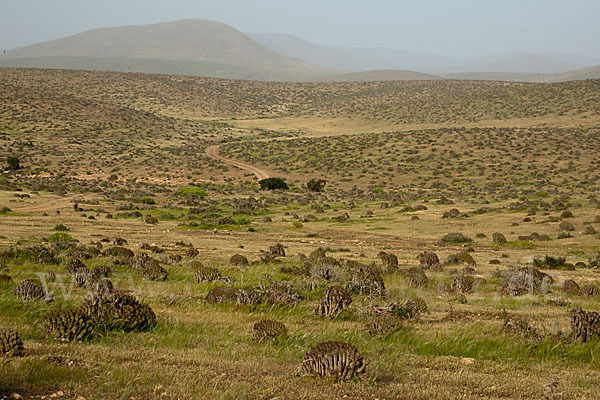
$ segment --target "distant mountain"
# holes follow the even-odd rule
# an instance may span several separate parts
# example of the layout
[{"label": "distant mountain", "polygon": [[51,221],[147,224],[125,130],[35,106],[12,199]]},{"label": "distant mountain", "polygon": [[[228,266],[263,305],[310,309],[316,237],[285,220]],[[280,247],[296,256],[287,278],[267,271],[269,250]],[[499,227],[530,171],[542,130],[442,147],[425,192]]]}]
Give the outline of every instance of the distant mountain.
[{"label": "distant mountain", "polygon": [[491,72],[473,72],[451,73],[445,73],[439,74],[440,77],[446,79],[471,80],[488,80],[503,81],[526,82],[561,82],[577,80],[596,79],[600,79],[600,65],[596,65],[598,66],[559,73],[547,74],[523,73]]},{"label": "distant mountain", "polygon": [[562,61],[546,56],[522,53],[523,54],[508,55],[499,57],[476,60],[478,59],[473,59],[468,63],[450,69],[446,68],[445,72],[493,72],[516,73],[556,73],[569,71],[583,68],[587,65]]},{"label": "distant mountain", "polygon": [[0,67],[21,67],[100,70],[126,72],[137,72],[272,81],[310,81],[323,82],[346,81],[462,79],[550,82],[563,80],[599,78],[598,67],[583,68],[581,63],[596,60],[589,57],[567,56],[552,57],[519,53],[502,56],[464,60],[389,48],[350,48],[321,46],[291,35],[273,34],[255,34],[248,36],[225,24],[208,20],[191,19],[179,21],[148,25],[97,29],[68,37],[12,50],[0,55]]},{"label": "distant mountain", "polygon": [[525,73],[490,72],[460,72],[458,73],[443,73],[437,74],[442,78],[456,80],[489,80],[498,81],[521,82],[536,82],[542,79],[547,74]]},{"label": "distant mountain", "polygon": [[265,80],[307,80],[340,72],[312,65],[298,59],[279,54],[257,43],[252,39],[226,24],[206,20],[192,19],[173,22],[148,25],[97,29],[61,39],[42,43],[10,51],[0,56],[0,66],[27,67],[38,67],[146,72],[172,74],[179,74],[226,78]]},{"label": "distant mountain", "polygon": [[427,80],[438,80],[443,78],[434,75],[411,71],[399,70],[372,70],[374,71],[356,72],[336,75],[320,79],[317,81],[326,82],[355,82],[384,81]]},{"label": "distant mountain", "polygon": [[600,79],[600,65],[595,65],[597,66],[562,73],[554,74],[547,76],[543,76],[538,79],[539,82],[559,82],[577,80],[596,79]]},{"label": "distant mountain", "polygon": [[388,48],[328,47],[312,43],[292,35],[276,34],[250,34],[249,36],[264,46],[282,54],[297,58],[316,65],[356,72],[374,70],[386,70],[395,69],[417,71],[435,74],[442,73],[484,72],[523,73],[531,74],[552,73],[557,73],[580,69],[600,63],[600,61],[592,57],[586,57],[574,55],[564,55],[550,56],[525,53],[514,53],[491,57],[484,57],[465,59],[445,57],[404,50]]},{"label": "distant mountain", "polygon": [[292,35],[267,33],[269,34],[249,34],[249,36],[264,46],[276,52],[300,59],[310,63],[336,69],[360,72],[375,70],[393,70],[430,71],[441,65],[446,66],[458,66],[460,62],[450,58],[409,51],[386,48],[328,47],[312,43]]}]

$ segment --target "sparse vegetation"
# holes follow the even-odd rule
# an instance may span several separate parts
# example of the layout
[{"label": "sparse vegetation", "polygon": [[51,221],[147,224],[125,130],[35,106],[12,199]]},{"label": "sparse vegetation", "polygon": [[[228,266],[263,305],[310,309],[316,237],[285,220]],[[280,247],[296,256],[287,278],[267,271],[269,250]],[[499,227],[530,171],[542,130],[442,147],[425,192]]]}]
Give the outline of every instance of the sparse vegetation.
[{"label": "sparse vegetation", "polygon": [[[11,126],[9,135],[0,135],[0,160],[17,153],[25,168],[0,175],[0,299],[0,396],[47,397],[61,389],[65,398],[343,398],[544,398],[550,371],[561,377],[559,391],[567,398],[597,398],[599,336],[597,326],[599,283],[597,275],[600,178],[597,159],[600,86],[598,80],[545,85],[492,82],[400,82],[288,84],[97,72],[2,69],[0,126]],[[207,147],[218,146],[221,155],[253,165],[268,176],[268,186],[254,172],[226,164],[205,155]]]}]

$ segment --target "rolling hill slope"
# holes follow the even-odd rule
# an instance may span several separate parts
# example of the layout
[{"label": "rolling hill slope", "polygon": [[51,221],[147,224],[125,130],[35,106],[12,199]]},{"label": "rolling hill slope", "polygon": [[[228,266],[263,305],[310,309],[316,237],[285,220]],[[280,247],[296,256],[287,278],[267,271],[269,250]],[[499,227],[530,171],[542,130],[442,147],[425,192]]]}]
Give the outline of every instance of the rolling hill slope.
[{"label": "rolling hill slope", "polygon": [[579,69],[566,72],[549,74],[521,73],[499,72],[473,72],[451,73],[439,74],[440,77],[446,79],[471,80],[489,80],[500,81],[550,83],[553,82],[563,82],[579,80],[596,79],[600,79],[600,65],[589,68]]},{"label": "rolling hill slope", "polygon": [[438,80],[443,78],[433,75],[413,71],[397,70],[394,69],[390,70],[376,70],[335,75],[319,79],[322,82],[362,82],[385,81],[403,81],[426,80]]},{"label": "rolling hill slope", "polygon": [[337,71],[312,65],[300,60],[279,54],[264,47],[230,26],[214,21],[193,19],[173,22],[148,25],[97,29],[61,39],[33,45],[10,51],[0,57],[0,66],[17,67],[37,67],[144,72],[242,79],[271,80],[307,80],[332,74]]}]

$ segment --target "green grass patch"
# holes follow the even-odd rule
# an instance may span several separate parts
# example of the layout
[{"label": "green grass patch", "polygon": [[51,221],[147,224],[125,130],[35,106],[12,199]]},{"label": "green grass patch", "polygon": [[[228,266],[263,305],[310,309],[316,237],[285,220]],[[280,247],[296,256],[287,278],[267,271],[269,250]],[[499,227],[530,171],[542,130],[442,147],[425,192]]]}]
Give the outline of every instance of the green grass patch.
[{"label": "green grass patch", "polygon": [[204,198],[207,194],[207,192],[201,188],[193,186],[183,186],[185,187],[181,187],[177,190],[176,195],[184,197],[185,196],[190,196]]}]

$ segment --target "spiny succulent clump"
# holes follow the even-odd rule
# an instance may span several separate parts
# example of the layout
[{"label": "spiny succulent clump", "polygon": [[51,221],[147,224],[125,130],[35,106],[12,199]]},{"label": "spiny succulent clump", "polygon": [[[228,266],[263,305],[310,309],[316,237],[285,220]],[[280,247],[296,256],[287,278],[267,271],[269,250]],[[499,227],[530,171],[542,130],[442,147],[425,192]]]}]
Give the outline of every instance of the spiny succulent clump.
[{"label": "spiny succulent clump", "polygon": [[85,264],[78,258],[71,258],[67,260],[66,265],[66,270],[69,275],[74,276],[79,272],[82,271],[89,272],[89,270]]},{"label": "spiny succulent clump", "polygon": [[589,283],[581,286],[579,294],[583,296],[593,297],[594,296],[598,296],[599,293],[600,295],[600,289],[595,284]]},{"label": "spiny succulent clump", "polygon": [[96,266],[92,271],[92,275],[93,275],[99,278],[104,278],[108,277],[112,273],[112,269],[109,266],[103,265],[99,266]]},{"label": "spiny succulent clump", "polygon": [[410,286],[415,287],[419,287],[423,286],[427,284],[428,280],[427,276],[422,268],[413,267],[402,271],[402,273],[405,278]]},{"label": "spiny succulent clump", "polygon": [[90,289],[94,294],[103,298],[110,298],[115,292],[113,283],[109,279],[103,278],[105,279],[100,279],[93,284]]},{"label": "spiny succulent clump", "polygon": [[91,337],[94,330],[95,324],[92,318],[83,311],[79,309],[61,309],[50,311],[46,316],[44,322],[47,329],[55,338],[66,341],[83,341]]},{"label": "spiny succulent clump", "polygon": [[351,290],[361,294],[384,297],[386,293],[384,282],[382,277],[378,270],[374,266],[360,264],[352,270],[350,285]]},{"label": "spiny succulent clump", "polygon": [[141,271],[143,279],[154,281],[165,281],[168,275],[167,271],[155,260],[147,263]]},{"label": "spiny succulent clump", "polygon": [[95,246],[86,247],[80,246],[82,247],[73,247],[65,251],[64,255],[68,260],[73,259],[86,260],[98,255],[100,250]]},{"label": "spiny succulent clump", "polygon": [[444,264],[451,265],[465,264],[470,265],[476,265],[476,262],[472,256],[468,252],[464,251],[458,253],[450,255]]},{"label": "spiny succulent clump", "polygon": [[76,272],[73,276],[76,288],[77,287],[85,287],[92,284],[94,280],[90,271],[86,269],[87,270],[80,270]]},{"label": "spiny succulent clump", "polygon": [[549,284],[553,282],[553,280],[549,275],[542,272],[538,269],[534,267],[524,267],[520,268],[513,268],[500,273],[504,279],[498,282],[503,293],[512,296],[517,296],[529,293],[545,293],[548,289]]},{"label": "spiny succulent clump", "polygon": [[349,292],[340,286],[332,286],[326,288],[324,296],[320,300],[319,304],[314,312],[315,315],[326,316],[333,318],[346,309],[352,302],[352,298]]},{"label": "spiny succulent clump", "polygon": [[493,242],[498,244],[502,245],[507,243],[507,240],[505,236],[501,233],[495,232],[492,237]]},{"label": "spiny succulent clump", "polygon": [[423,303],[417,300],[413,299],[406,300],[395,309],[393,313],[396,316],[403,319],[414,319],[418,317],[421,313],[421,309],[423,308]]},{"label": "spiny succulent clump", "polygon": [[208,267],[203,265],[199,265],[194,272],[194,278],[197,283],[218,281],[222,279],[222,275],[218,269],[214,267]]},{"label": "spiny succulent clump", "polygon": [[378,314],[373,316],[367,324],[365,324],[365,328],[370,336],[386,335],[387,334],[398,330],[402,328],[402,321],[397,317],[391,314]]},{"label": "spiny succulent clump", "polygon": [[188,248],[190,249],[186,249],[185,254],[186,257],[193,258],[199,255],[199,251],[197,249],[193,248]]},{"label": "spiny succulent clump", "polygon": [[442,267],[441,263],[440,263],[438,255],[435,252],[427,251],[417,257],[420,263],[419,268],[426,269],[440,270]]},{"label": "spiny succulent clump", "polygon": [[262,294],[260,291],[252,289],[245,290],[241,289],[236,292],[236,304],[239,306],[255,306],[259,304],[262,300]]},{"label": "spiny succulent clump", "polygon": [[378,315],[392,315],[401,319],[413,319],[418,317],[421,313],[426,312],[428,308],[426,302],[422,299],[418,297],[414,297],[406,300],[400,304],[394,302],[384,306],[374,306],[372,309],[373,314]]},{"label": "spiny succulent clump", "polygon": [[376,256],[381,259],[385,270],[389,272],[392,271],[396,270],[398,267],[398,259],[396,255],[382,251]]},{"label": "spiny succulent clump", "polygon": [[166,270],[161,266],[157,260],[143,253],[133,259],[133,266],[141,272],[143,278],[148,280],[157,281],[165,281],[168,275]]},{"label": "spiny succulent clump", "polygon": [[153,252],[158,254],[164,252],[164,249],[156,245],[151,245],[147,243],[143,243],[140,248],[143,250],[145,250]]},{"label": "spiny succulent clump", "polygon": [[141,303],[134,297],[116,290],[110,290],[108,285],[107,285],[87,299],[81,308],[82,311],[91,318],[98,327],[108,330],[137,331],[142,331],[150,328],[156,325],[156,315],[148,305]]},{"label": "spiny succulent clump", "polygon": [[129,262],[135,255],[133,251],[129,249],[119,246],[115,246],[105,250],[104,255],[114,257],[123,263]]},{"label": "spiny succulent clump", "polygon": [[238,254],[234,254],[230,259],[230,264],[237,266],[244,266],[249,264],[248,260],[245,256]]},{"label": "spiny succulent clump", "polygon": [[212,303],[219,303],[227,301],[236,300],[237,296],[238,289],[230,287],[216,287],[211,289],[207,295],[206,300]]},{"label": "spiny succulent clump", "polygon": [[168,257],[168,263],[172,265],[175,265],[181,263],[183,259],[183,256],[179,254],[170,254]]},{"label": "spiny succulent clump", "polygon": [[570,279],[566,280],[565,280],[562,286],[562,291],[568,294],[575,295],[579,295],[580,291],[580,287],[574,280]]},{"label": "spiny succulent clump", "polygon": [[82,268],[78,270],[73,274],[75,285],[78,287],[82,287],[93,288],[96,283],[104,277],[108,276],[112,270],[108,267],[104,266],[99,266],[90,271],[87,267]]},{"label": "spiny succulent clump", "polygon": [[279,256],[284,257],[286,256],[285,249],[283,245],[279,243],[276,244],[269,247],[269,253],[274,256]]},{"label": "spiny succulent clump", "polygon": [[49,298],[48,292],[44,289],[39,281],[34,279],[26,279],[19,284],[14,290],[15,296],[19,298],[25,302],[34,301]]},{"label": "spiny succulent clump", "polygon": [[270,304],[296,304],[300,302],[302,298],[294,289],[291,285],[287,285],[283,283],[276,282],[268,286],[265,290],[265,297],[266,301]]},{"label": "spiny succulent clump", "polygon": [[320,247],[314,250],[310,253],[308,258],[311,262],[315,262],[324,257],[326,257],[326,253],[324,249]]},{"label": "spiny succulent clump", "polygon": [[600,338],[600,313],[593,311],[585,311],[581,309],[574,309],[569,312],[571,320],[571,336],[576,340],[583,342],[587,342],[590,340]]},{"label": "spiny succulent clump", "polygon": [[23,355],[24,349],[23,343],[17,331],[12,329],[8,329],[0,328],[0,357],[4,356],[9,357],[19,357]]},{"label": "spiny succulent clump", "polygon": [[306,261],[304,265],[304,269],[307,275],[328,281],[335,280],[339,278],[342,274],[339,261],[332,257],[323,256],[311,261]]},{"label": "spiny succulent clump", "polygon": [[356,348],[352,345],[347,343],[334,341],[330,341],[321,343],[312,348],[305,356],[303,361],[296,374],[301,375],[303,374],[322,377],[330,375],[342,380],[348,380],[355,376],[363,376],[368,363]]},{"label": "spiny succulent clump", "polygon": [[407,301],[411,301],[415,306],[419,314],[428,312],[428,306],[425,300],[419,297],[416,296],[411,298],[404,302],[406,304]]},{"label": "spiny succulent clump", "polygon": [[276,340],[282,338],[284,339],[287,338],[287,329],[284,324],[280,322],[272,320],[263,320],[253,325],[253,340],[260,342],[265,341]]},{"label": "spiny succulent clump", "polygon": [[469,275],[459,274],[452,279],[451,285],[452,291],[462,293],[471,293],[473,290],[474,282],[474,278]]},{"label": "spiny succulent clump", "polygon": [[540,332],[538,330],[530,320],[520,317],[509,317],[507,314],[503,316],[503,332],[509,335],[519,337],[528,340],[536,341],[540,341],[544,339],[544,335]]}]

